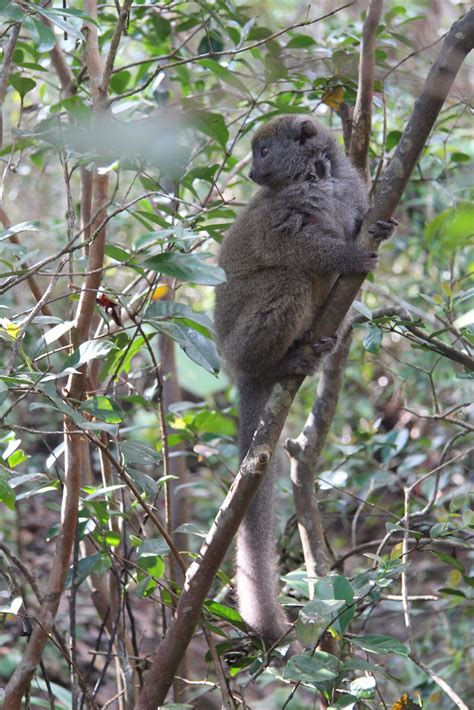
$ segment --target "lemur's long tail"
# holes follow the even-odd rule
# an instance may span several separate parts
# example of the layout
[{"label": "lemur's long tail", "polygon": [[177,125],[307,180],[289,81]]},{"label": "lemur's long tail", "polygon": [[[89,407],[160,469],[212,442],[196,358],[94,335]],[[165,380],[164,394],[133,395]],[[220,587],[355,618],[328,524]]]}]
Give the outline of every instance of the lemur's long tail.
[{"label": "lemur's long tail", "polygon": [[[237,536],[237,570],[236,575],[239,610],[246,623],[263,637],[268,643],[273,643],[288,631],[289,623],[283,610],[278,601],[278,574],[276,550],[276,531],[275,488],[277,472],[275,456],[270,463],[269,469],[254,498],[240,526]],[[257,379],[244,378],[238,382],[240,398],[240,420],[239,439],[240,461],[245,457],[267,400],[272,386]]]}]

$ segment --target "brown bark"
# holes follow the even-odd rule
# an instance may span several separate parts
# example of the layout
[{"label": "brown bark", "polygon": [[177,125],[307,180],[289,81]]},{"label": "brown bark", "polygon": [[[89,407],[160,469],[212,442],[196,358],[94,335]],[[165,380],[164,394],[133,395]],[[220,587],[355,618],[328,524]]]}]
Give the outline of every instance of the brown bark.
[{"label": "brown bark", "polygon": [[352,131],[349,155],[353,163],[363,174],[368,185],[370,181],[370,176],[368,160],[368,153],[371,131],[373,92],[375,65],[376,33],[379,25],[384,0],[369,0],[363,27],[361,49],[359,63],[359,80],[357,97],[353,116]]}]

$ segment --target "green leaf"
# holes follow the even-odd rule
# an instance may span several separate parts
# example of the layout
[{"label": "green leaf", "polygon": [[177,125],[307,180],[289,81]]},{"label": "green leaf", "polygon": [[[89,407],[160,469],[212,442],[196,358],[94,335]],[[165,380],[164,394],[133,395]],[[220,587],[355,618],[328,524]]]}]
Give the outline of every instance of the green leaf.
[{"label": "green leaf", "polygon": [[198,60],[200,61],[197,63],[208,69],[220,79],[226,83],[233,86],[241,91],[245,94],[248,94],[249,90],[247,86],[237,77],[235,73],[231,71],[214,60],[205,58],[207,59]]},{"label": "green leaf", "polygon": [[454,162],[463,163],[469,163],[470,161],[470,157],[468,154],[456,151],[451,154],[451,158]]},{"label": "green leaf", "polygon": [[298,34],[291,39],[287,44],[286,47],[290,49],[297,48],[304,48],[312,46],[316,44],[315,40],[309,35]]},{"label": "green leaf", "polygon": [[63,367],[63,372],[69,369],[73,369],[75,370],[84,364],[90,362],[91,360],[103,358],[114,348],[114,344],[110,341],[96,340],[91,340],[83,343],[68,357]]},{"label": "green leaf", "polygon": [[10,510],[15,510],[15,503],[16,499],[14,491],[9,484],[7,480],[4,475],[0,473],[0,501],[4,503]]},{"label": "green leaf", "polygon": [[165,334],[177,342],[189,358],[212,374],[216,374],[220,368],[220,359],[214,342],[193,328],[181,324],[176,322],[166,321],[161,322],[157,321],[151,321],[152,325],[160,332]]},{"label": "green leaf", "polygon": [[369,325],[368,330],[364,338],[363,343],[364,346],[367,351],[376,354],[379,352],[382,339],[383,333],[382,329],[377,326]]},{"label": "green leaf", "polygon": [[[85,41],[84,34],[72,24],[64,19],[64,15],[70,14],[71,15],[77,15],[77,13],[63,9],[59,10],[47,9],[39,6],[35,6],[36,11],[48,19],[70,36],[81,41]],[[89,22],[93,18],[88,18]]]},{"label": "green leaf", "polygon": [[357,678],[350,682],[350,691],[355,694],[356,694],[359,699],[373,699],[375,695],[376,682],[374,677],[370,675],[364,675],[364,676]]},{"label": "green leaf", "polygon": [[30,221],[26,222],[22,222],[12,226],[7,229],[0,232],[0,241],[4,240],[8,238],[13,235],[19,234],[23,231],[39,231],[41,225],[39,221]]},{"label": "green leaf", "polygon": [[303,623],[318,621],[320,618],[324,619],[325,625],[334,621],[337,617],[339,612],[346,604],[345,600],[341,599],[332,599],[328,600],[314,599],[305,604],[305,605],[300,612],[300,617]]},{"label": "green leaf", "polygon": [[150,305],[146,312],[147,320],[155,321],[155,319],[160,321],[165,320],[173,320],[188,324],[193,323],[199,326],[198,330],[204,334],[214,332],[214,326],[210,318],[203,312],[194,310],[191,306],[174,301],[157,300]]},{"label": "green leaf", "polygon": [[[75,582],[77,586],[80,586],[89,575],[93,573],[100,577],[108,570],[112,567],[112,563],[109,557],[106,553],[97,553],[90,556],[80,559],[77,564]],[[72,583],[73,575],[73,569],[71,565],[66,578],[65,588],[70,588]]]},{"label": "green leaf", "polygon": [[225,273],[223,269],[215,265],[205,263],[205,260],[211,255],[207,254],[183,254],[179,252],[169,252],[148,258],[142,263],[145,267],[157,272],[166,274],[177,278],[182,281],[188,281],[195,284],[212,285],[216,285],[226,281]]},{"label": "green leaf", "polygon": [[352,643],[370,653],[374,653],[383,654],[392,653],[403,656],[407,656],[409,652],[406,646],[397,639],[393,637],[384,635],[365,635],[367,636],[354,637],[350,638]]},{"label": "green leaf", "polygon": [[121,94],[127,87],[130,81],[132,74],[127,70],[123,70],[112,75],[110,83],[113,92],[117,94]]},{"label": "green leaf", "polygon": [[228,621],[233,624],[240,626],[243,628],[245,627],[245,623],[238,611],[232,608],[213,601],[208,600],[204,604],[205,608],[213,615],[221,619]]},{"label": "green leaf", "polygon": [[21,22],[25,19],[25,15],[19,6],[15,3],[11,2],[11,0],[2,0],[0,3],[0,15],[9,19],[15,22]]},{"label": "green leaf", "polygon": [[36,86],[36,82],[32,79],[27,77],[23,77],[19,75],[11,74],[9,77],[9,82],[18,92],[23,100],[27,93],[34,89]]},{"label": "green leaf", "polygon": [[49,52],[56,44],[56,36],[53,30],[42,22],[32,17],[30,17],[32,34],[34,35],[35,40],[35,45],[39,52]]},{"label": "green leaf", "polygon": [[474,206],[468,203],[464,203],[456,207],[449,208],[435,217],[426,227],[424,231],[424,238],[427,245],[435,244],[447,251],[459,248],[465,245],[474,233]]},{"label": "green leaf", "polygon": [[458,560],[451,555],[440,551],[431,550],[431,552],[436,558],[445,563],[448,564],[463,573],[465,572],[465,568],[463,564]]},{"label": "green leaf", "polygon": [[394,130],[387,133],[385,147],[387,152],[393,149],[398,143],[402,135],[402,132],[398,130]]},{"label": "green leaf", "polygon": [[119,262],[131,262],[132,254],[121,247],[115,245],[107,244],[104,249],[104,253],[109,257]]},{"label": "green leaf", "polygon": [[126,465],[148,465],[155,466],[161,462],[161,456],[157,451],[144,443],[136,440],[130,441],[121,442],[121,452]]},{"label": "green leaf", "polygon": [[218,141],[221,147],[225,149],[229,136],[229,132],[225,124],[224,118],[221,114],[209,112],[198,112],[195,117],[196,121],[196,127],[203,133]]},{"label": "green leaf", "polygon": [[114,424],[121,422],[123,418],[123,414],[121,409],[116,402],[102,395],[99,395],[91,397],[82,404],[82,410],[94,417],[103,421]]},{"label": "green leaf", "polygon": [[325,652],[317,651],[313,656],[303,655],[296,655],[290,658],[284,672],[284,678],[290,680],[313,683],[315,684],[330,681],[336,678],[339,672],[340,664],[340,660],[331,654]]},{"label": "green leaf", "polygon": [[342,635],[354,616],[355,608],[352,604],[354,597],[354,589],[348,580],[343,575],[328,575],[317,582],[314,589],[314,594],[315,598],[323,601],[332,600],[344,600],[348,608],[339,610],[338,614],[332,625],[337,632]]},{"label": "green leaf", "polygon": [[161,538],[149,538],[143,541],[140,545],[137,552],[138,557],[155,556],[166,556],[169,552],[169,547],[165,540]]}]

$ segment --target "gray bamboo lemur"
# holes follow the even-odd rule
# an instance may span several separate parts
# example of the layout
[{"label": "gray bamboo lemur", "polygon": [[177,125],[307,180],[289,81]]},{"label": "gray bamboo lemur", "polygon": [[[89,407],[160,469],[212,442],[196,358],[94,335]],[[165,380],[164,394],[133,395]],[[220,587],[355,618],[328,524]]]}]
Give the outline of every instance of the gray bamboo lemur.
[{"label": "gray bamboo lemur", "polygon": [[[225,363],[237,380],[240,398],[240,420],[239,443],[241,461],[245,457],[272,385],[285,376],[313,374],[323,354],[333,347],[333,338],[313,344],[312,329],[315,315],[327,295],[337,273],[366,272],[373,270],[377,262],[376,254],[363,250],[352,241],[357,233],[368,204],[364,182],[328,131],[310,116],[298,114],[278,117],[265,124],[253,137],[251,179],[262,186],[225,236],[219,260],[227,275],[227,282],[217,287],[215,320],[218,344]],[[237,544],[237,591],[240,611],[245,621],[268,642],[274,642],[288,631],[288,621],[277,599],[278,583],[276,555],[274,464],[257,492],[239,529]]]}]

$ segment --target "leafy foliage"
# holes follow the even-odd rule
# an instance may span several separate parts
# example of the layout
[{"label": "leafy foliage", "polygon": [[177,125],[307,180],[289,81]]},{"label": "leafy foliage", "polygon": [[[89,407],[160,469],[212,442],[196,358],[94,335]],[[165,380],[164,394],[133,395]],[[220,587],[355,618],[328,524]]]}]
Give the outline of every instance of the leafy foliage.
[{"label": "leafy foliage", "polygon": [[[313,111],[339,134],[342,109],[354,107],[362,20],[355,8],[329,15],[321,24],[295,16],[294,4],[284,3],[270,13],[266,4],[203,0],[198,3],[133,3],[120,41],[103,112],[94,105],[84,49],[92,26],[98,29],[99,53],[105,63],[118,19],[113,5],[100,5],[97,20],[78,7],[0,2],[4,59],[17,26],[2,104],[3,117],[1,233],[0,515],[4,536],[0,549],[4,626],[0,675],[7,680],[25,648],[23,616],[37,614],[36,581],[48,575],[52,552],[47,543],[58,536],[68,438],[61,435],[64,417],[81,437],[81,484],[76,547],[66,578],[71,618],[61,613],[40,674],[31,689],[32,706],[72,707],[72,693],[84,692],[60,641],[72,633],[74,667],[103,704],[121,689],[113,663],[102,667],[100,653],[119,653],[138,685],[184,584],[164,533],[178,527],[175,540],[185,564],[194,559],[236,470],[234,391],[221,370],[212,328],[212,288],[226,278],[214,261],[218,246],[240,203],[252,194],[247,174],[250,132],[262,121],[281,113]],[[199,660],[191,674],[204,680],[219,653],[231,663],[232,692],[268,695],[272,707],[306,708],[321,694],[331,709],[385,707],[410,694],[429,707],[452,707],[429,676],[411,661],[407,612],[417,652],[468,701],[468,610],[474,584],[467,553],[474,528],[467,477],[469,370],[455,355],[472,353],[473,315],[471,284],[473,207],[467,164],[472,155],[463,89],[447,103],[423,152],[400,211],[398,232],[385,248],[380,271],[355,307],[364,322],[357,325],[344,388],[318,476],[325,532],[334,554],[334,572],[316,581],[307,579],[300,547],[289,519],[290,543],[282,553],[285,570],[283,600],[292,611],[298,638],[307,650],[276,668],[246,631],[231,594],[232,560],[226,561],[214,583],[201,619],[221,643],[209,650],[197,633]],[[421,21],[441,21],[425,3],[387,3],[377,36],[376,91],[370,158],[372,174],[393,155],[430,60],[419,48]],[[85,340],[78,342],[77,306],[86,295],[87,255],[104,227],[107,233],[102,288]],[[107,219],[99,225],[86,188],[92,174],[109,179]],[[312,403],[315,385],[307,384],[294,408],[288,428],[297,434]],[[82,399],[70,398],[69,377],[87,373]],[[206,682],[190,690],[188,700],[214,701]],[[377,309],[390,304],[410,314],[377,315]],[[291,516],[290,496],[281,496],[281,518]],[[33,278],[45,302],[30,293]],[[402,601],[402,574],[411,588]],[[329,640],[334,653],[315,649]],[[186,391],[170,392],[176,379]],[[170,519],[170,497],[179,501]]]}]

